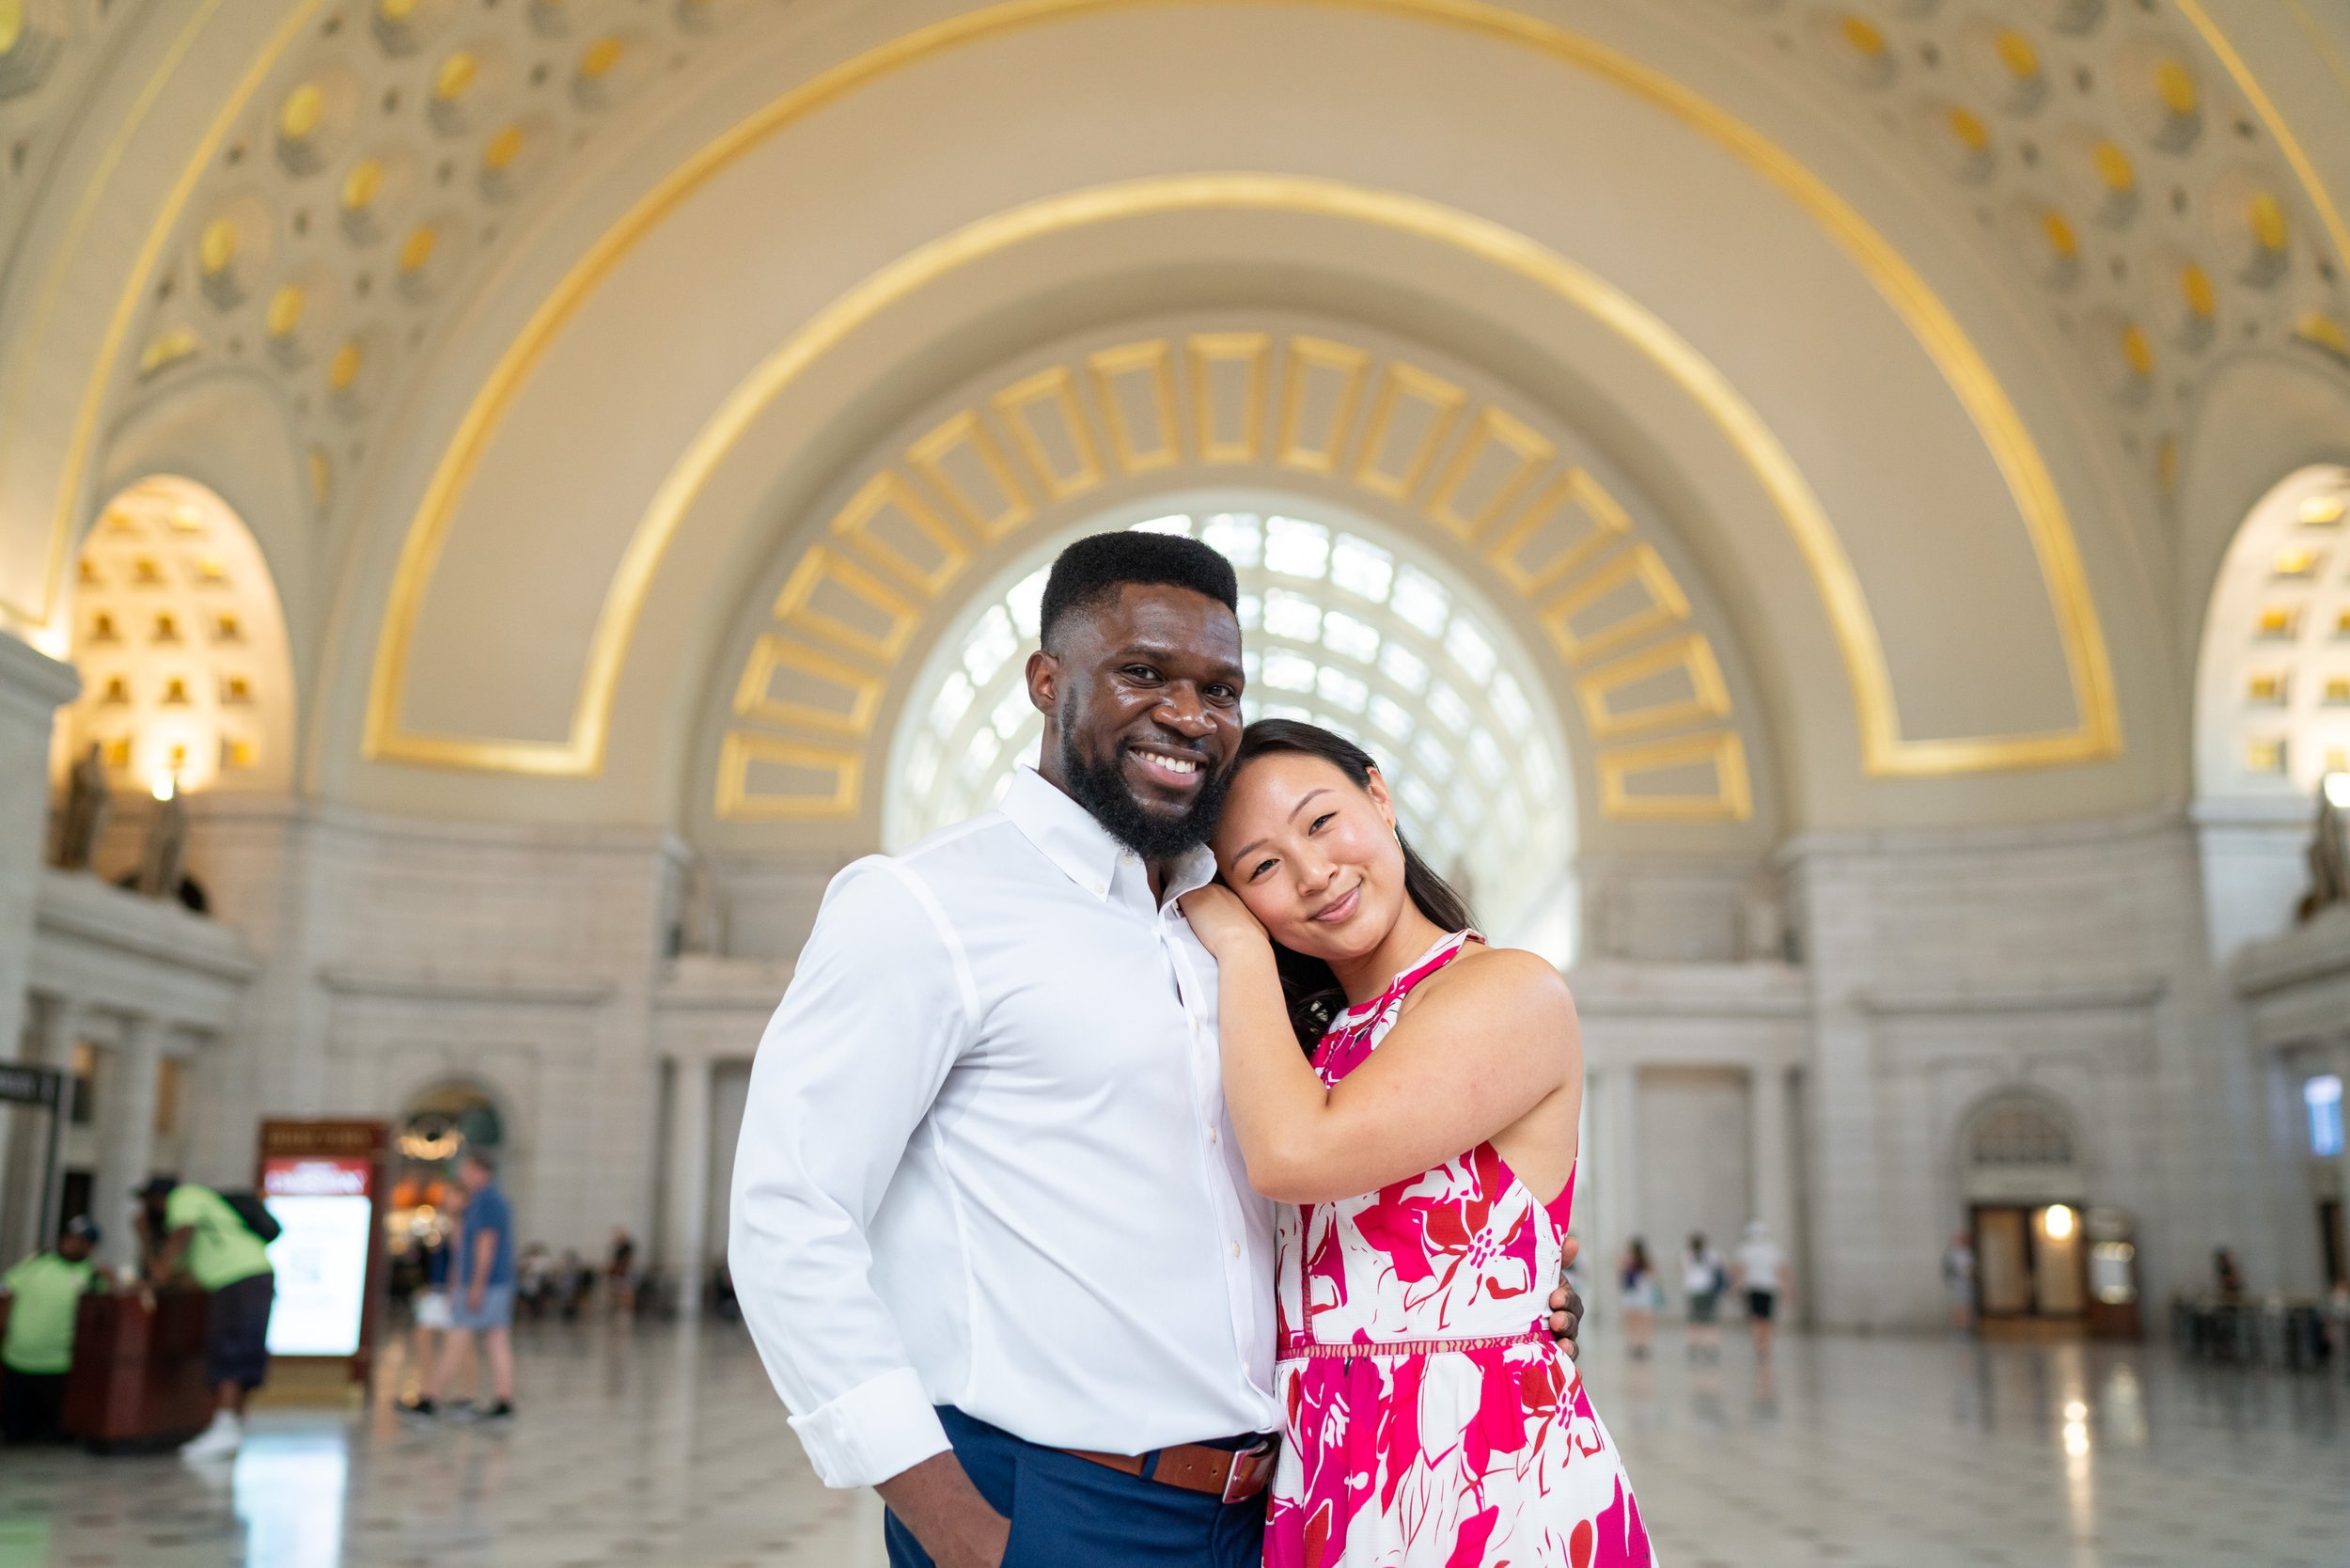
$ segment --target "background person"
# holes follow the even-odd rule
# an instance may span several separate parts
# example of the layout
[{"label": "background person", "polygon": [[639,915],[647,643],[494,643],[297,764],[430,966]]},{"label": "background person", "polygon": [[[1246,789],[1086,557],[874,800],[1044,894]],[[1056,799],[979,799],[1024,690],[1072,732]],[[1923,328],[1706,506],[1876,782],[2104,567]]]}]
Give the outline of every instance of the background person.
[{"label": "background person", "polygon": [[415,1296],[415,1365],[429,1369],[434,1364],[451,1322],[449,1275],[465,1209],[465,1197],[461,1189],[452,1189],[444,1196],[437,1218],[439,1234],[424,1250],[422,1284]]},{"label": "background person", "polygon": [[63,1437],[62,1419],[67,1376],[70,1370],[80,1299],[87,1291],[106,1289],[104,1278],[88,1258],[100,1239],[99,1228],[85,1216],[67,1220],[53,1249],[36,1252],[9,1268],[0,1280],[11,1301],[5,1341],[0,1339],[0,1440],[11,1443],[54,1441]]},{"label": "background person", "polygon": [[637,1284],[634,1262],[635,1246],[633,1238],[624,1227],[614,1226],[606,1271],[609,1308],[615,1319],[623,1322],[634,1321]]},{"label": "background person", "polygon": [[274,1296],[274,1276],[265,1245],[227,1200],[211,1188],[157,1176],[138,1195],[150,1235],[161,1239],[148,1263],[149,1286],[164,1286],[183,1271],[208,1296],[206,1352],[207,1377],[215,1393],[215,1414],[207,1428],[180,1450],[186,1458],[214,1458],[235,1453],[243,1436],[243,1416],[250,1392],[266,1379],[268,1366],[267,1331]]},{"label": "background person", "polygon": [[1702,1232],[1692,1232],[1683,1258],[1684,1282],[1690,1325],[1688,1349],[1691,1358],[1719,1359],[1718,1309],[1721,1294],[1728,1283],[1720,1255],[1708,1243]]},{"label": "background person", "polygon": [[525,1247],[518,1257],[516,1279],[518,1315],[536,1320],[542,1318],[553,1288],[551,1279],[552,1259],[548,1249],[543,1243],[532,1243]]},{"label": "background person", "polygon": [[1976,1259],[1969,1235],[1961,1231],[1954,1234],[1943,1258],[1943,1277],[1950,1302],[1951,1326],[1954,1333],[1964,1335],[1971,1331],[1976,1306]]},{"label": "background person", "polygon": [[1629,1351],[1634,1359],[1646,1359],[1652,1352],[1655,1313],[1662,1302],[1662,1288],[1642,1239],[1633,1238],[1619,1268]]},{"label": "background person", "polygon": [[1774,1315],[1784,1289],[1786,1273],[1783,1252],[1770,1237],[1764,1221],[1756,1218],[1747,1224],[1745,1238],[1734,1256],[1738,1281],[1746,1298],[1750,1328],[1758,1359],[1768,1359],[1772,1347]]},{"label": "background person", "polygon": [[478,1335],[491,1378],[493,1400],[478,1411],[483,1419],[509,1419],[514,1416],[511,1327],[515,1295],[515,1248],[510,1205],[497,1184],[492,1156],[471,1150],[460,1161],[460,1178],[467,1191],[463,1221],[457,1237],[449,1272],[450,1326],[420,1397],[402,1407],[412,1415],[434,1416],[460,1362]]}]

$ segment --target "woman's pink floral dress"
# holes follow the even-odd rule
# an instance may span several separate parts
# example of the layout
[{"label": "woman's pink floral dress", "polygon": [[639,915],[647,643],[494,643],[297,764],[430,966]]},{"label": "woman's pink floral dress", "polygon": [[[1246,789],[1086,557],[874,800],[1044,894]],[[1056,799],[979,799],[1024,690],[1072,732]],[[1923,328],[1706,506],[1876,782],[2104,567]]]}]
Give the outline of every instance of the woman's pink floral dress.
[{"label": "woman's pink floral dress", "polygon": [[[1281,1209],[1278,1236],[1281,1354],[1276,1387],[1285,1411],[1285,1437],[1268,1525],[1266,1568],[1607,1568],[1652,1563],[1649,1543],[1616,1449],[1587,1399],[1576,1367],[1546,1333],[1547,1296],[1558,1279],[1574,1182],[1551,1207],[1536,1200],[1488,1143],[1423,1174],[1357,1199]],[[1449,936],[1374,999],[1336,1018],[1314,1055],[1318,1075],[1334,1085],[1369,1057],[1392,1026],[1410,989],[1457,957],[1470,932]]]}]

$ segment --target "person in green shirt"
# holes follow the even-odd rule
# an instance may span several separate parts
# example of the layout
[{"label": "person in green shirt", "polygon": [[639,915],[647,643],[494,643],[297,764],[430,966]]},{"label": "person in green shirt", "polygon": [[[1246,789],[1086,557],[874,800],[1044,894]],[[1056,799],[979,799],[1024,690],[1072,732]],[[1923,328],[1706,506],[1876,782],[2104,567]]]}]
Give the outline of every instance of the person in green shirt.
[{"label": "person in green shirt", "polygon": [[6,1335],[0,1341],[0,1440],[13,1443],[55,1440],[61,1436],[65,1388],[71,1362],[79,1303],[85,1292],[105,1289],[105,1280],[90,1258],[101,1233],[87,1217],[76,1216],[63,1225],[55,1247],[28,1256],[0,1275],[10,1302]]},{"label": "person in green shirt", "polygon": [[268,1367],[267,1330],[274,1294],[274,1276],[265,1245],[227,1200],[212,1189],[159,1176],[139,1192],[150,1236],[161,1237],[149,1262],[149,1281],[159,1285],[183,1272],[208,1294],[207,1376],[215,1392],[215,1413],[210,1425],[180,1450],[184,1457],[206,1458],[231,1455],[242,1443],[243,1409],[250,1391],[264,1381]]}]

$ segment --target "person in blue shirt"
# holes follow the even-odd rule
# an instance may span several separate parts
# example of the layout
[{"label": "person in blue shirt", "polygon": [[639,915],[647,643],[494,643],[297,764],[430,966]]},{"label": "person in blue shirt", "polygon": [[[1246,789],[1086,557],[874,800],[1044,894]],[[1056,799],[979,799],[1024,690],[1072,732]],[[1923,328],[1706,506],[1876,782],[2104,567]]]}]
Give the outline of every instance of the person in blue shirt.
[{"label": "person in blue shirt", "polygon": [[494,1400],[478,1411],[481,1419],[510,1419],[513,1416],[513,1371],[510,1334],[515,1294],[515,1248],[510,1205],[495,1180],[494,1159],[484,1152],[469,1150],[460,1161],[460,1178],[468,1193],[462,1228],[452,1243],[448,1267],[449,1327],[419,1397],[402,1406],[409,1414],[433,1416],[473,1340],[479,1336],[492,1380]]}]

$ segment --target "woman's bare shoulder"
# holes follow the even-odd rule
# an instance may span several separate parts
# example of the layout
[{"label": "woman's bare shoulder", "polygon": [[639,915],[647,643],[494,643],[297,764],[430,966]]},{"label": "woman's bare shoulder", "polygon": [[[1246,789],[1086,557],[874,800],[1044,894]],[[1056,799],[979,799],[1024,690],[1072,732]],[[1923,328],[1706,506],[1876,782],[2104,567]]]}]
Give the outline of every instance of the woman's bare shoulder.
[{"label": "woman's bare shoulder", "polygon": [[1482,1008],[1504,1007],[1539,1016],[1554,1014],[1571,1018],[1574,1012],[1572,996],[1563,975],[1553,964],[1529,950],[1472,943],[1450,964],[1415,989],[1406,1005],[1426,1003],[1465,1004]]}]

